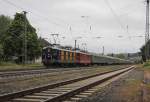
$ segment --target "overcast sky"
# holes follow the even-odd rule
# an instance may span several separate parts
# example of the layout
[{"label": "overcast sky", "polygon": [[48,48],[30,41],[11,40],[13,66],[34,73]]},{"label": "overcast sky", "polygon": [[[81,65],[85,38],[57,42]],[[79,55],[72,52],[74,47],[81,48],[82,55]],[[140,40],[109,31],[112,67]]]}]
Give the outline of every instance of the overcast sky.
[{"label": "overcast sky", "polygon": [[[38,36],[41,36],[54,43],[50,34],[55,33],[59,33],[59,42],[63,45],[69,45],[74,46],[74,40],[77,39],[77,45],[79,44],[80,48],[85,47],[81,44],[86,42],[88,51],[100,53],[102,52],[102,47],[105,46],[105,53],[118,53],[131,52],[135,52],[139,51],[139,48],[144,44],[145,24],[145,0],[0,0],[0,14],[7,15],[13,18],[16,12],[21,12],[24,10],[28,12],[27,16],[30,22],[37,30]],[[142,37],[136,37],[138,36],[144,36]],[[83,37],[79,39],[79,37]],[[102,37],[98,38],[95,37]]]}]

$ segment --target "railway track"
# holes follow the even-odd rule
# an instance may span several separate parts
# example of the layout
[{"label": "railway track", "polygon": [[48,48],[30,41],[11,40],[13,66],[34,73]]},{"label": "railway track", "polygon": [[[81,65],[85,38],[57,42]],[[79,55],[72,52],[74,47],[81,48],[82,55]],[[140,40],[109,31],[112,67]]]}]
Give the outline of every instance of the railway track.
[{"label": "railway track", "polygon": [[[122,74],[126,73],[132,70],[133,70],[134,66],[129,67],[124,69],[121,69],[116,71],[112,71],[103,73],[90,76],[76,79],[66,81],[44,86],[31,89],[22,91],[20,92],[12,93],[1,96],[0,97],[0,102],[61,102],[67,100],[71,101],[79,99],[79,98],[76,97],[84,97],[90,93],[88,92],[93,92],[92,88],[105,82],[113,78],[115,78]],[[85,92],[86,90],[86,93],[82,94],[81,93]],[[89,90],[90,89],[92,90]]]},{"label": "railway track", "polygon": [[[0,79],[14,78],[19,77],[32,76],[37,75],[41,75],[45,74],[54,73],[54,74],[60,72],[61,71],[65,72],[69,71],[73,71],[82,70],[83,69],[84,71],[85,67],[80,67],[78,68],[64,68],[50,69],[40,69],[34,70],[36,69],[32,70],[26,70],[20,71],[22,70],[18,71],[1,71],[0,74]],[[90,67],[86,67],[87,70],[92,68]]]},{"label": "railway track", "polygon": [[24,77],[25,76],[29,76],[43,74],[53,73],[62,71],[66,72],[64,71],[71,71],[85,69],[83,68],[59,68],[55,69],[39,69],[35,70],[34,68],[34,70],[30,70],[16,71],[4,71],[0,72],[0,76],[1,80],[3,78],[10,78],[17,77],[20,76],[18,77],[22,76]]}]

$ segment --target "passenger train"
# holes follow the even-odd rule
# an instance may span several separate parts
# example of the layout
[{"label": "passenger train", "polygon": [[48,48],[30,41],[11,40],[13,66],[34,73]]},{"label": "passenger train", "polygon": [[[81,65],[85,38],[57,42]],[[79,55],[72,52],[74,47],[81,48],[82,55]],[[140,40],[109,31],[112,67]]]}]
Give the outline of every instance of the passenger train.
[{"label": "passenger train", "polygon": [[54,46],[46,46],[48,47],[44,47],[42,51],[42,62],[45,66],[49,67],[47,66],[54,66],[52,65],[59,66],[87,66],[96,64],[99,65],[104,65],[121,64],[128,64],[132,63],[131,61],[118,58],[114,57],[107,56],[103,55],[92,54],[87,52],[83,52],[78,50],[74,50],[61,48]]}]

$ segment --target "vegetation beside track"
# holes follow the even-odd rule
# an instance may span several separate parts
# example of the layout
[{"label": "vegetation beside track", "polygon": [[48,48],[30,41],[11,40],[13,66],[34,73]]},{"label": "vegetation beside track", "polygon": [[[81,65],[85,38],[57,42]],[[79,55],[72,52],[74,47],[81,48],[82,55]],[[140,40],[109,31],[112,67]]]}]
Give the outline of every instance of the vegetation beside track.
[{"label": "vegetation beside track", "polygon": [[150,70],[150,61],[148,61],[144,63],[143,66],[145,68],[149,68]]},{"label": "vegetation beside track", "polygon": [[10,63],[8,61],[6,64],[6,62],[2,62],[1,64],[0,62],[0,71],[10,71],[23,70],[36,69],[46,68],[40,63],[28,64],[25,65],[21,64]]},{"label": "vegetation beside track", "polygon": [[142,85],[143,97],[143,101],[145,102],[149,102],[150,98],[149,93],[150,95],[150,61],[145,62],[143,65],[140,65],[141,68],[144,72],[144,76]]},{"label": "vegetation beside track", "polygon": [[150,62],[149,60],[146,64],[145,62],[144,69],[144,84],[143,88],[144,86],[143,90],[145,95],[144,100],[144,102],[149,102],[150,98],[150,94],[149,96],[150,92]]},{"label": "vegetation beside track", "polygon": [[130,102],[134,101],[133,100],[137,102],[141,96],[140,97],[141,91],[141,82],[143,81],[136,79],[130,79],[126,80],[126,82],[122,89],[120,90],[121,92],[121,96],[124,96],[124,99],[123,100],[127,99],[131,101]]}]

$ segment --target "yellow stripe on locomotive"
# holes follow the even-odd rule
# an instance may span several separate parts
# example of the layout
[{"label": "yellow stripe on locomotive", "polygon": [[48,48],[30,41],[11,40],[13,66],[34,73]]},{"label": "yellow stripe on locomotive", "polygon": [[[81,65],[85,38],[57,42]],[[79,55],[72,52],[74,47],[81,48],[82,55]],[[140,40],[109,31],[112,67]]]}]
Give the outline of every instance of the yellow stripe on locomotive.
[{"label": "yellow stripe on locomotive", "polygon": [[74,62],[71,60],[73,60],[72,56],[72,52],[70,52],[70,63]]},{"label": "yellow stripe on locomotive", "polygon": [[65,51],[65,61],[67,64],[68,60],[68,53],[69,52]]},{"label": "yellow stripe on locomotive", "polygon": [[61,56],[60,54],[61,58],[61,62],[64,63],[65,58],[64,57],[64,52],[65,51],[61,50]]}]

